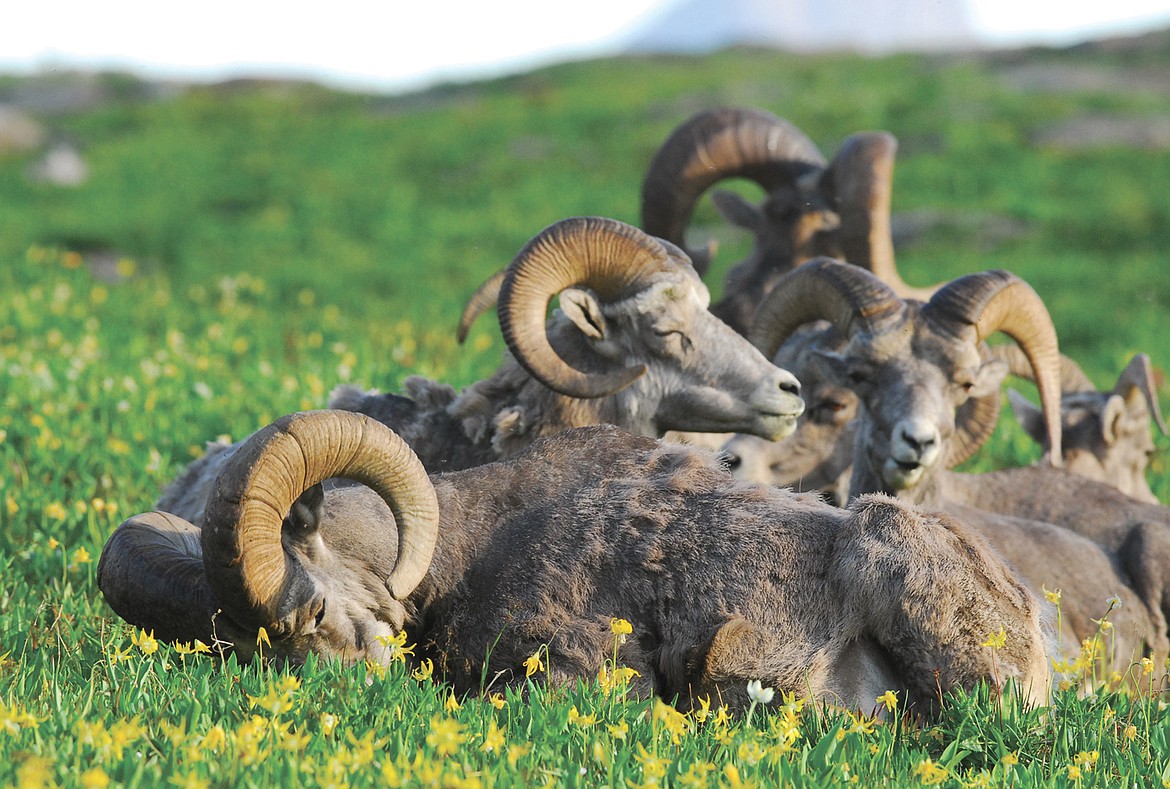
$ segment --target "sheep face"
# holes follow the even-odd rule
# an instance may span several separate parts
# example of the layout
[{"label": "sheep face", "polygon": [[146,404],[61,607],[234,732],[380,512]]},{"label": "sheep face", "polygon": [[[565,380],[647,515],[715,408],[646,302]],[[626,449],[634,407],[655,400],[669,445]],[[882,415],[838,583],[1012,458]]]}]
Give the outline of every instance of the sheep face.
[{"label": "sheep face", "polygon": [[864,416],[859,425],[852,489],[896,493],[918,486],[931,469],[945,467],[947,443],[955,433],[957,410],[970,399],[994,393],[1006,375],[1006,365],[999,361],[982,359],[973,333],[963,338],[940,333],[927,321],[919,318],[919,305],[911,301],[900,325],[875,335],[856,331],[841,352],[824,352],[825,367],[838,385],[850,388],[858,396]]},{"label": "sheep face", "polygon": [[820,354],[829,349],[839,350],[844,342],[835,330],[820,323],[798,331],[784,344],[774,358],[775,364],[794,373],[800,379],[806,408],[793,435],[777,443],[746,435],[736,435],[722,446],[726,464],[734,476],[741,480],[793,487],[799,490],[819,490],[833,502],[842,505],[848,498],[849,474],[852,465],[854,436],[853,421],[858,409],[858,397],[853,391],[835,383]]},{"label": "sheep face", "polygon": [[656,274],[650,285],[628,298],[605,303],[587,289],[567,289],[561,293],[561,313],[575,328],[580,341],[588,343],[597,355],[631,365],[645,365],[646,373],[613,397],[615,410],[625,416],[619,422],[630,431],[655,436],[670,430],[705,432],[743,432],[775,440],[791,434],[804,407],[796,377],[770,363],[755,347],[708,311],[709,292],[689,266],[675,271]]},{"label": "sheep face", "polygon": [[[1073,473],[1114,486],[1130,497],[1151,504],[1160,503],[1149,487],[1146,473],[1151,455],[1156,450],[1150,428],[1150,412],[1140,392],[1132,391],[1128,397],[1117,393],[1089,391],[1064,394],[1061,399],[1061,422],[1063,455],[1066,468]],[[1008,391],[1009,401],[1017,421],[1034,440],[1047,448],[1041,410],[1013,389]]]}]

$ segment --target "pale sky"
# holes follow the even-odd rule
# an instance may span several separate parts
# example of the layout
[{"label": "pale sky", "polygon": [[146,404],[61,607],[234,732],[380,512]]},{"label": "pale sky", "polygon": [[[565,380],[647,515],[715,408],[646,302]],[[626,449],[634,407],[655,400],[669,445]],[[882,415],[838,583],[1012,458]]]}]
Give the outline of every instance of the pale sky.
[{"label": "pale sky", "polygon": [[[520,71],[556,60],[611,55],[617,46],[614,37],[650,17],[669,0],[589,0],[569,3],[562,0],[334,0],[307,5],[280,0],[205,0],[183,4],[144,0],[7,0],[0,29],[0,74],[50,68],[116,68],[179,78],[216,79],[240,75],[283,75],[318,79],[340,86],[376,89],[409,89],[442,80],[456,80]],[[967,0],[978,35],[990,43],[1070,43],[1099,33],[1129,33],[1170,23],[1170,0]]]}]

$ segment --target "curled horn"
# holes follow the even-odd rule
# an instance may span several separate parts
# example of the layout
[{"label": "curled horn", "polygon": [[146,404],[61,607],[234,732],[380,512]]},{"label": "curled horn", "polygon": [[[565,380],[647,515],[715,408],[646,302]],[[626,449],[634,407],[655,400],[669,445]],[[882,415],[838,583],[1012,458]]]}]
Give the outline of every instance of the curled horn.
[{"label": "curled horn", "polygon": [[[1062,393],[1097,392],[1096,387],[1075,361],[1062,354],[1060,358],[1060,385]],[[994,357],[1008,364],[1008,370],[1011,375],[1034,382],[1035,374],[1028,359],[1017,345],[1005,344],[992,347]]]},{"label": "curled horn", "polygon": [[389,429],[364,415],[340,411],[313,411],[285,416],[253,435],[229,460],[217,479],[207,507],[202,535],[204,569],[212,589],[227,615],[237,621],[283,633],[286,617],[313,595],[312,586],[304,568],[282,548],[282,521],[295,501],[305,490],[331,477],[342,477],[363,483],[380,495],[393,512],[399,531],[397,563],[386,584],[393,597],[401,600],[413,590],[427,572],[437,538],[439,504],[424,467],[407,444]]},{"label": "curled horn", "polygon": [[875,333],[903,316],[904,305],[892,288],[867,270],[829,258],[821,257],[795,269],[781,278],[759,307],[749,337],[767,358],[773,358],[786,339],[800,326],[808,322],[821,319],[828,320],[846,337],[858,330]]},{"label": "curled horn", "polygon": [[1145,399],[1155,423],[1164,436],[1167,432],[1167,426],[1163,418],[1155,390],[1153,371],[1148,354],[1140,353],[1134,356],[1119,377],[1112,392],[1127,399],[1131,390],[1136,389],[1141,392]]},{"label": "curled horn", "polygon": [[643,182],[641,203],[642,227],[651,235],[665,239],[685,249],[700,274],[705,274],[710,262],[710,249],[686,249],[684,233],[698,199],[712,185],[727,178],[740,177],[751,179],[768,192],[825,167],[825,159],[813,142],[792,124],[769,113],[752,109],[724,108],[699,113],[675,129],[654,155]]},{"label": "curled horn", "polygon": [[506,272],[502,270],[495,273],[479,286],[468,300],[461,314],[457,329],[457,340],[460,344],[464,343],[473,324],[482,313],[498,303],[499,292]]},{"label": "curled horn", "polygon": [[1053,466],[1063,466],[1061,453],[1060,392],[1060,356],[1055,328],[1043,301],[1027,283],[1008,271],[994,270],[964,276],[952,281],[939,290],[923,308],[923,315],[941,330],[959,337],[969,328],[974,330],[977,343],[982,343],[995,332],[1004,332],[1018,344],[1034,371],[1049,440],[1050,460]]},{"label": "curled horn", "polygon": [[184,519],[162,512],[149,512],[129,518],[117,528],[104,547],[98,565],[98,584],[109,606],[127,622],[152,632],[162,641],[189,641],[199,639],[211,645],[213,630],[212,619],[217,607],[204,572],[198,528]]},{"label": "curled horn", "polygon": [[584,285],[609,302],[632,294],[651,274],[676,268],[679,260],[673,249],[633,227],[618,221],[599,217],[575,217],[551,225],[527,243],[506,270],[499,292],[499,318],[503,337],[514,357],[531,375],[555,391],[575,398],[591,398],[609,395],[624,388],[645,372],[645,365],[635,365],[601,373],[588,373],[570,364],[554,350],[546,333],[546,313],[552,298],[567,286]]}]

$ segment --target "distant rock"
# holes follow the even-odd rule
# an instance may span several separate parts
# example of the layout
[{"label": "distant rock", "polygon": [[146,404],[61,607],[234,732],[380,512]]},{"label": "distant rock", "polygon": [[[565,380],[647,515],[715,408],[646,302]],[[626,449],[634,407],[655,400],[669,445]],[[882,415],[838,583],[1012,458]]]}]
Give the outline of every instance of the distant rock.
[{"label": "distant rock", "polygon": [[677,0],[630,35],[625,49],[632,53],[704,53],[739,45],[764,46],[796,51],[856,50],[871,55],[905,50],[934,51],[959,48],[972,50],[978,45],[963,0]]},{"label": "distant rock", "polygon": [[28,175],[31,181],[49,183],[57,186],[74,187],[82,185],[89,177],[89,168],[81,154],[74,146],[63,142],[58,142],[49,147],[37,162],[30,167]]},{"label": "distant rock", "polygon": [[8,105],[0,104],[0,155],[25,153],[39,148],[45,141],[47,134],[43,126],[26,113]]}]

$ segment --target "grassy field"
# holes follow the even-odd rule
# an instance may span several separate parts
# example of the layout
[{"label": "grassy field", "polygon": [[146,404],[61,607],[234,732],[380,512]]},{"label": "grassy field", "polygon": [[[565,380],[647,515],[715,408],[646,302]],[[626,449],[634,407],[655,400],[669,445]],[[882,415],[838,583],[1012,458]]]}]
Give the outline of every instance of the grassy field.
[{"label": "grassy field", "polygon": [[[936,726],[826,713],[792,699],[746,721],[689,715],[594,684],[516,697],[456,699],[415,664],[387,671],[313,664],[292,675],[159,645],[112,615],[94,584],[95,562],[108,535],[125,516],[149,509],[161,488],[216,436],[241,437],[285,412],[323,406],[329,390],[345,380],[392,390],[414,372],[462,386],[493,370],[502,348],[497,326],[483,319],[466,347],[456,346],[453,329],[465,296],[541,228],[568,215],[598,214],[636,223],[641,176],[652,152],[673,127],[696,110],[725,103],[762,107],[795,121],[830,155],[849,132],[883,127],[900,138],[894,211],[926,222],[924,231],[898,251],[904,279],[919,285],[990,267],[1010,268],[1033,283],[1052,311],[1065,351],[1106,387],[1137,350],[1165,369],[1170,318],[1170,158],[1164,149],[1090,140],[1094,128],[1143,128],[1166,119],[1170,49],[1037,51],[987,58],[795,56],[739,50],[703,59],[622,59],[564,65],[517,77],[396,97],[342,94],[307,85],[243,83],[163,92],[119,75],[96,80],[108,101],[41,117],[56,136],[78,144],[91,169],[84,186],[60,189],[26,178],[35,153],[0,157],[0,786],[534,785],[881,784],[1068,786],[1156,785],[1170,778],[1169,726],[1157,697],[1107,689],[1078,697],[1078,670],[1049,710],[1024,710],[980,696],[950,699]],[[972,468],[1025,463],[1037,453],[1006,418]],[[723,239],[722,267],[746,246],[704,206],[697,220]],[[1150,476],[1155,494],[1170,501],[1164,436]],[[27,96],[28,82],[0,77],[0,101]],[[1148,688],[1164,668],[1135,665],[1131,684]]]}]

